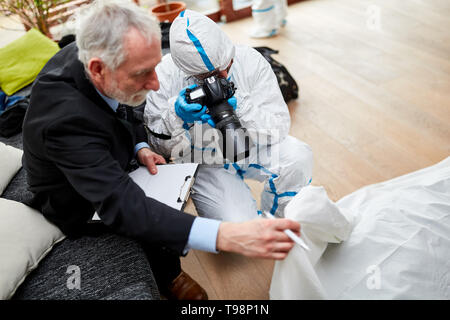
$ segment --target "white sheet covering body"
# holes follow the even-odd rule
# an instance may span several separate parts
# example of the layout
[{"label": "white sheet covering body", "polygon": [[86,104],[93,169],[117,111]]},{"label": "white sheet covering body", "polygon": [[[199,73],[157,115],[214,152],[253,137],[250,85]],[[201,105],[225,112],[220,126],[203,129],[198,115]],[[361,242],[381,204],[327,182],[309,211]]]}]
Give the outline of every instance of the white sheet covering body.
[{"label": "white sheet covering body", "polygon": [[296,244],[285,260],[276,262],[271,284],[270,299],[326,299],[327,295],[315,271],[315,265],[320,258],[329,243],[337,243],[347,239],[352,229],[353,216],[340,210],[328,197],[323,187],[307,186],[298,193],[285,208],[285,217],[300,222],[301,226],[301,237],[309,247],[310,251],[305,250]]},{"label": "white sheet covering body", "polygon": [[[287,207],[285,213],[287,217],[295,217],[302,225],[302,233],[308,237],[308,241],[318,244],[309,256],[300,248],[295,248],[284,261],[276,262],[270,292],[270,299],[450,299],[450,157],[435,165],[389,181],[365,187],[343,198],[336,203],[339,210],[330,215],[330,210],[319,209],[319,205],[309,203],[319,198],[310,197],[301,200],[302,193],[298,195],[297,203]],[[344,233],[329,241],[323,231],[328,232],[328,236],[336,236],[338,229],[329,229],[335,223],[326,220],[331,217],[354,217],[354,227],[347,240]],[[346,240],[340,244],[332,244],[325,248],[327,242],[340,242],[337,240]],[[313,224],[307,222],[306,218],[313,219]]]}]

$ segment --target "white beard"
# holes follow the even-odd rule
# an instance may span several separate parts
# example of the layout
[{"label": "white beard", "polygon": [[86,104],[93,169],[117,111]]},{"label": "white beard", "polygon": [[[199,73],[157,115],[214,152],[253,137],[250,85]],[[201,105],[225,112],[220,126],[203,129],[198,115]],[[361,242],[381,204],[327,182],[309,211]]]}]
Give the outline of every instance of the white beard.
[{"label": "white beard", "polygon": [[136,107],[142,104],[146,101],[146,99],[147,93],[151,90],[142,90],[130,96],[118,88],[118,84],[114,79],[111,84],[110,90],[106,91],[105,89],[105,94],[111,98],[116,100],[117,101],[121,104],[127,105],[132,107]]}]

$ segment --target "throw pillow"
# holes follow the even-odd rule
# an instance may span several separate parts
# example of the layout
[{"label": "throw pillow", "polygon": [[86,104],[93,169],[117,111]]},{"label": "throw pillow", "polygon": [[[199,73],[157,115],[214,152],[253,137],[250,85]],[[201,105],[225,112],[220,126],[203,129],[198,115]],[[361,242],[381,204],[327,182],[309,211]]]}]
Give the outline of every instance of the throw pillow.
[{"label": "throw pillow", "polygon": [[0,49],[0,87],[7,95],[11,95],[34,81],[35,78],[47,62],[59,49],[58,45],[53,41],[45,36],[35,29],[30,29],[26,34],[4,47]]},{"label": "throw pillow", "polygon": [[10,299],[29,273],[38,266],[39,262],[49,253],[54,245],[65,238],[62,232],[55,226],[49,222],[37,211],[21,203],[0,198],[0,300],[5,299]]},{"label": "throw pillow", "polygon": [[19,149],[6,145],[0,141],[0,169],[1,167],[0,174],[0,195],[1,195],[11,180],[21,167],[22,165],[21,160],[23,152]]}]

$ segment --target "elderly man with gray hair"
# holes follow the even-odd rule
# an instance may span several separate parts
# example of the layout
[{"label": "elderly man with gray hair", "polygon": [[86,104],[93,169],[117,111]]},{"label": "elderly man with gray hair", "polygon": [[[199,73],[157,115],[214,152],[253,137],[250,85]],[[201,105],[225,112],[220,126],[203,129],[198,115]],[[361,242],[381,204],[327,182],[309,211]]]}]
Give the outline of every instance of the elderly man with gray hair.
[{"label": "elderly man with gray hair", "polygon": [[[159,90],[159,84],[155,68],[161,59],[160,29],[158,23],[146,12],[128,1],[96,1],[83,10],[79,18],[76,41],[60,50],[47,64],[36,79],[31,96],[31,101],[23,124],[24,166],[27,172],[29,187],[34,196],[29,205],[41,211],[46,218],[57,226],[69,237],[81,236],[89,232],[89,221],[96,211],[106,229],[138,240],[144,248],[161,292],[171,299],[207,299],[207,294],[194,280],[181,270],[179,256],[184,256],[192,248],[211,252],[228,251],[259,258],[284,259],[294,244],[283,231],[288,228],[299,234],[299,224],[287,219],[268,220],[258,219],[242,223],[222,222],[186,214],[146,196],[127,174],[136,162],[146,166],[152,174],[156,174],[156,164],[166,162],[163,158],[150,150],[143,124],[134,118],[131,107],[142,104],[150,90]],[[126,112],[120,115],[120,105],[127,105]]]}]

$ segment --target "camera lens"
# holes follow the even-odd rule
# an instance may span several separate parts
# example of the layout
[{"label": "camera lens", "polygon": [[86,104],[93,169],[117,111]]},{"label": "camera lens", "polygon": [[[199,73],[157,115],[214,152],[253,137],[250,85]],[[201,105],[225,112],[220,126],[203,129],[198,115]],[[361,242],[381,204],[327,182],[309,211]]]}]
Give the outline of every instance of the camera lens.
[{"label": "camera lens", "polygon": [[219,78],[212,76],[204,81],[202,87],[205,94],[204,101],[212,118],[216,125],[216,127],[221,133],[220,143],[222,147],[222,153],[224,157],[231,161],[236,162],[249,156],[249,151],[253,145],[253,143],[249,136],[247,131],[241,124],[232,107],[229,105],[227,100],[233,96],[235,92],[234,83],[223,78]]},{"label": "camera lens", "polygon": [[[231,106],[230,107],[226,101],[216,108],[212,109],[215,110],[211,114],[216,124],[216,128],[221,132],[221,143],[223,156],[229,160],[235,162],[247,158],[250,150],[253,145],[253,143],[246,129],[241,124],[238,118],[234,113],[234,111]],[[219,110],[221,112],[215,112]]]}]

